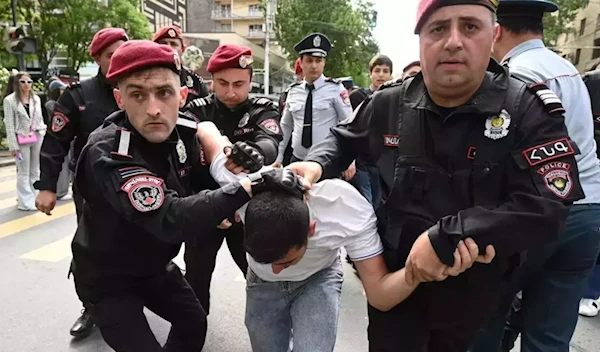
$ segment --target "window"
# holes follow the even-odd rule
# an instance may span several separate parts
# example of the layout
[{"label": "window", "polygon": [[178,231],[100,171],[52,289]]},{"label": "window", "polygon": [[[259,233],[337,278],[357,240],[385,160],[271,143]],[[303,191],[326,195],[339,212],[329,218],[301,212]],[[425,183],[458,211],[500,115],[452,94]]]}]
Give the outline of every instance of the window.
[{"label": "window", "polygon": [[600,38],[594,40],[594,47],[592,54],[592,59],[596,59],[596,58],[600,57],[600,49],[597,47],[600,47]]},{"label": "window", "polygon": [[573,62],[574,65],[578,65],[580,60],[581,50],[582,49],[577,49],[575,53],[575,56]]},{"label": "window", "polygon": [[220,17],[226,18],[231,17],[231,5],[229,4],[225,5],[220,5],[217,9],[217,15]]},{"label": "window", "polygon": [[579,36],[581,36],[585,33],[586,19],[584,19],[586,18],[582,19],[580,23]]},{"label": "window", "polygon": [[232,32],[232,28],[230,23],[228,24],[216,24],[215,32]]},{"label": "window", "polygon": [[263,34],[263,25],[261,24],[252,24],[254,25],[249,25],[249,36],[262,36]]},{"label": "window", "polygon": [[252,16],[262,16],[262,13],[260,9],[260,5],[258,4],[252,4],[254,5],[249,5],[249,15]]}]

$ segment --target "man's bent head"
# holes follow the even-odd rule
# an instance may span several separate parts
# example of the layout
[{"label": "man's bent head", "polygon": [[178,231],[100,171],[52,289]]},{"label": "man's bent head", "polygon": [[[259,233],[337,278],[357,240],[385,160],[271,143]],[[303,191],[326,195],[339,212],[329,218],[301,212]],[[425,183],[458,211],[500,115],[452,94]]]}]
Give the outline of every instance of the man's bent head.
[{"label": "man's bent head", "polygon": [[315,224],[310,219],[310,214],[308,206],[301,198],[285,192],[264,192],[256,195],[249,201],[246,211],[245,220],[245,246],[248,253],[257,263],[271,264],[273,272],[277,274],[287,267],[297,264],[304,257],[308,240],[315,233]]}]

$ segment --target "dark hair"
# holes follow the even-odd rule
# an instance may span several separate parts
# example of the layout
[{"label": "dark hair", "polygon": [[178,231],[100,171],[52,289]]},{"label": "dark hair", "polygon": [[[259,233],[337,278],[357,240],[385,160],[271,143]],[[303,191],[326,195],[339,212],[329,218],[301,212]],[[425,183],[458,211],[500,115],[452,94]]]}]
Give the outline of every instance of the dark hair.
[{"label": "dark hair", "polygon": [[531,33],[540,35],[543,34],[543,23],[541,18],[526,17],[525,16],[521,17],[500,17],[497,22],[504,28],[510,32],[514,34],[522,34]]},{"label": "dark hair", "polygon": [[369,72],[371,73],[375,66],[388,66],[390,69],[390,73],[393,73],[393,65],[392,61],[388,56],[382,55],[378,55],[374,57],[373,57],[369,64]]},{"label": "dark hair", "polygon": [[404,73],[405,73],[412,67],[416,67],[416,66],[420,67],[421,65],[420,61],[418,60],[417,60],[410,63],[406,66],[404,67],[403,72]]},{"label": "dark hair", "polygon": [[284,192],[264,192],[256,195],[249,201],[245,215],[245,249],[256,262],[266,264],[272,263],[284,257],[290,249],[299,248],[307,244],[310,221],[309,209],[302,199]]}]

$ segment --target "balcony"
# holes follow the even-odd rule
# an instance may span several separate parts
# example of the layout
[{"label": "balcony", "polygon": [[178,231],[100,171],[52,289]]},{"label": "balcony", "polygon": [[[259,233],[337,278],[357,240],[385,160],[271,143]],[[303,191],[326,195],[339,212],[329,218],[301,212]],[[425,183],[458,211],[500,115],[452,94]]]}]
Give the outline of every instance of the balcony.
[{"label": "balcony", "polygon": [[261,30],[251,30],[253,31],[249,31],[247,36],[245,36],[249,39],[264,39],[265,37],[265,32],[264,32]]},{"label": "balcony", "polygon": [[261,11],[249,11],[245,14],[234,14],[235,19],[236,18],[243,19],[260,19],[264,18],[264,13]]},{"label": "balcony", "polygon": [[214,20],[231,20],[233,17],[232,13],[230,11],[226,11],[214,10],[212,13],[211,19]]}]

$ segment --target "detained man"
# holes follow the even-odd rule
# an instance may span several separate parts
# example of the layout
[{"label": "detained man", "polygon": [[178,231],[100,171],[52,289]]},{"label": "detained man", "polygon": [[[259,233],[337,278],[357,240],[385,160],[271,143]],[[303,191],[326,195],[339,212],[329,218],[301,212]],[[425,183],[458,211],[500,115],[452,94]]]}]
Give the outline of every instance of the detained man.
[{"label": "detained man", "polygon": [[[339,179],[316,182],[306,194],[299,180],[287,169],[274,169],[266,167],[261,170],[261,175],[284,172],[292,175],[287,187],[272,187],[266,182],[267,190],[258,194],[238,213],[245,224],[245,244],[249,266],[247,282],[246,324],[254,352],[287,350],[293,329],[294,352],[318,352],[333,351],[336,338],[343,274],[339,251],[344,246],[356,266],[370,304],[383,311],[388,310],[409,296],[420,283],[407,284],[404,269],[389,274],[382,256],[383,247],[377,231],[377,222],[373,208],[365,198],[349,184]],[[222,185],[247,177],[253,179],[254,175],[234,174],[227,170],[225,165],[231,144],[212,123],[199,123],[198,135],[213,178]],[[468,269],[475,261],[489,263],[495,255],[493,247],[489,245],[486,255],[478,256],[479,249],[471,239],[465,239],[454,253],[455,265],[444,272],[445,276],[456,276]],[[340,217],[340,214],[353,214],[347,217]]]}]

